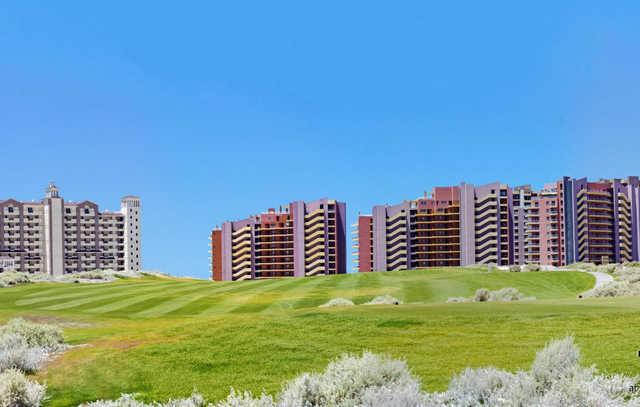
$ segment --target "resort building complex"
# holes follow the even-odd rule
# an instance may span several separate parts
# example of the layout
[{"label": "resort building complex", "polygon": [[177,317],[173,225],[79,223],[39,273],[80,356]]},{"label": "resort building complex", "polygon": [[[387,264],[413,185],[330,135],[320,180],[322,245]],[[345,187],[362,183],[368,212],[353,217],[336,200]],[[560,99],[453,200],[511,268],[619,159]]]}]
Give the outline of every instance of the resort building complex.
[{"label": "resort building complex", "polygon": [[211,232],[210,241],[210,263],[212,279],[219,281],[241,280],[280,277],[300,277],[346,273],[346,207],[345,203],[329,199],[322,199],[311,202],[296,201],[278,210],[270,209],[265,213],[249,217],[243,220],[226,222]]},{"label": "resort building complex", "polygon": [[435,188],[430,195],[398,204],[373,206],[371,215],[360,215],[355,225],[354,252],[356,267],[360,272],[410,269],[437,266],[461,266],[475,264],[518,265],[529,264],[561,266],[577,262],[592,262],[598,264],[640,260],[640,185],[637,177],[589,182],[586,178],[578,179],[565,177],[537,191],[526,185],[512,188],[498,182],[481,186],[463,183],[457,186]]},{"label": "resort building complex", "polygon": [[69,273],[99,269],[110,269],[118,271],[139,271],[141,267],[141,240],[140,219],[141,213],[140,198],[132,196],[122,198],[120,212],[100,212],[96,204],[89,201],[75,203],[65,201],[59,194],[59,190],[53,183],[47,187],[45,198],[40,202],[21,202],[11,199],[0,201],[0,271],[10,270],[33,273],[46,273],[53,276]]}]

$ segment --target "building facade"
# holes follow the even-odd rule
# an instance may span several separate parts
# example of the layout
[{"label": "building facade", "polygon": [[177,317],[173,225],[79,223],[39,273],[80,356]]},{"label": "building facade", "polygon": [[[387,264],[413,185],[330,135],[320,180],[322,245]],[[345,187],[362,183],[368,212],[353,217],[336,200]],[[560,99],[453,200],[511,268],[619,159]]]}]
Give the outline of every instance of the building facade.
[{"label": "building facade", "polygon": [[58,188],[52,183],[47,188],[45,198],[40,202],[22,202],[11,199],[0,201],[0,259],[5,266],[1,269],[32,273],[46,273],[53,276],[69,273],[102,269],[110,269],[118,271],[139,271],[142,265],[141,250],[141,234],[140,223],[141,213],[140,198],[128,195],[121,200],[121,208],[119,212],[100,212],[98,207],[94,202],[84,201],[79,203],[67,202],[60,196]]},{"label": "building facade", "polygon": [[564,177],[555,183],[547,184],[540,190],[535,190],[529,185],[511,187],[498,182],[480,186],[463,183],[457,186],[435,188],[430,196],[393,205],[374,205],[371,215],[360,215],[354,227],[354,256],[357,270],[361,272],[410,269],[439,266],[462,266],[474,264],[518,265],[535,264],[546,266],[562,266],[577,262],[618,263],[640,260],[640,183],[637,177],[590,182],[585,178],[579,179]]},{"label": "building facade", "polygon": [[565,216],[564,223],[566,238],[566,252],[567,262],[621,263],[627,261],[638,261],[640,238],[638,226],[639,218],[639,177],[629,177],[625,179],[601,180],[597,182],[589,182],[586,178],[578,179],[565,177],[558,183],[563,192]]},{"label": "building facade", "polygon": [[359,271],[372,271],[395,270],[441,266],[453,266],[460,265],[460,189],[456,187],[436,187],[430,195],[396,205],[383,205],[373,206],[372,215],[360,215],[354,233],[354,260]]},{"label": "building facade", "polygon": [[346,273],[346,207],[345,203],[329,199],[322,199],[311,202],[296,201],[279,210],[271,209],[264,213],[241,220],[225,222],[222,227],[212,230],[210,237],[210,263],[212,279],[218,281],[233,281],[279,277],[300,277]]}]

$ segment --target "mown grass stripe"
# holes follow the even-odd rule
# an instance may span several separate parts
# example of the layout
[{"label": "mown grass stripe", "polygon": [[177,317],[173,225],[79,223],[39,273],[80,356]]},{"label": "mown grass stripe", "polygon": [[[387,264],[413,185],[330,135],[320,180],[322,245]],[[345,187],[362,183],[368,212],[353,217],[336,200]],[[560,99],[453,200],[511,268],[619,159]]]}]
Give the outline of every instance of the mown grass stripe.
[{"label": "mown grass stripe", "polygon": [[[286,280],[265,280],[249,282],[239,282],[239,288],[220,293],[209,307],[198,313],[200,315],[210,315],[228,312],[264,291],[268,290],[273,286],[282,284]],[[243,287],[245,284],[248,285],[248,283],[259,283]]]},{"label": "mown grass stripe", "polygon": [[[16,301],[17,306],[31,305],[45,302],[49,302],[59,300],[64,300],[74,298],[84,297],[91,294],[92,292],[82,291],[70,293],[68,292],[72,290],[65,290],[66,294],[62,294],[50,296],[43,296],[38,298],[34,298]],[[130,291],[134,291],[139,289],[162,285],[166,285],[166,282],[155,282],[157,283],[143,284],[138,284],[134,286],[128,285],[107,286],[98,291],[103,294],[106,291],[111,291],[118,290],[119,292]]]},{"label": "mown grass stripe", "polygon": [[214,307],[214,305],[219,303],[223,295],[232,294],[236,292],[241,292],[246,289],[245,284],[250,282],[233,282],[225,284],[224,286],[217,286],[219,283],[215,283],[217,287],[208,292],[206,296],[202,297],[196,302],[190,302],[175,310],[170,311],[165,315],[169,316],[190,315],[198,315],[206,309]]},{"label": "mown grass stripe", "polygon": [[251,297],[247,298],[247,301],[242,305],[232,309],[228,312],[235,313],[262,312],[280,298],[284,297],[292,290],[297,288],[300,289],[304,284],[305,280],[303,279],[294,278],[283,282],[283,283],[263,291]]},{"label": "mown grass stripe", "polygon": [[323,277],[314,277],[308,278],[306,276],[296,290],[289,290],[287,296],[278,299],[280,300],[274,301],[260,312],[269,313],[293,309],[296,302],[305,297],[317,286],[323,282]]},{"label": "mown grass stripe", "polygon": [[157,317],[165,315],[182,308],[189,304],[197,302],[204,298],[213,294],[209,288],[201,289],[187,296],[179,296],[176,298],[170,299],[155,306],[133,314],[131,316],[142,317]]},{"label": "mown grass stripe", "polygon": [[320,276],[312,278],[317,279],[317,284],[312,285],[306,296],[300,298],[292,304],[293,309],[316,307],[326,302],[333,297],[329,292],[336,283],[335,279],[339,277],[332,276],[330,277]]},{"label": "mown grass stripe", "polygon": [[144,302],[151,299],[158,299],[162,302],[162,299],[157,297],[164,295],[173,296],[179,294],[183,294],[203,289],[200,287],[195,287],[192,285],[181,288],[177,288],[165,289],[161,291],[156,291],[146,294],[113,302],[97,307],[83,310],[84,312],[101,314],[116,311],[121,311],[136,304]]},{"label": "mown grass stripe", "polygon": [[[159,281],[158,279],[151,279],[141,278],[139,279],[115,280],[116,281],[105,283],[64,283],[60,282],[54,283],[38,283],[28,286],[28,288],[33,288],[37,290],[27,290],[26,294],[22,298],[29,298],[38,297],[51,294],[52,293],[72,291],[99,291],[108,288],[112,288],[126,286],[128,287],[134,285],[141,286],[176,280]],[[45,289],[38,287],[40,284],[50,287]]]},{"label": "mown grass stripe", "polygon": [[[152,291],[157,291],[161,292],[167,289],[167,287],[159,286],[147,288],[139,288],[138,290],[126,291],[121,291],[114,293],[78,299],[42,308],[41,309],[50,311],[55,310],[62,310],[76,307],[108,299],[123,297],[127,297],[137,293]],[[183,286],[191,283],[179,283],[175,286]]]}]

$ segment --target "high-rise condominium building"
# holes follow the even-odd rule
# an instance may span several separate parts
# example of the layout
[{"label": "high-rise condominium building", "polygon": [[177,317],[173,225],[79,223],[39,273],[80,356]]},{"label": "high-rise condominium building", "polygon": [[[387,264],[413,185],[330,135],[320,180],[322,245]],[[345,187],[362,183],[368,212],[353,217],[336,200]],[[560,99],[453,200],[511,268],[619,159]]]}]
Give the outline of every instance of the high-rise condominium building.
[{"label": "high-rise condominium building", "polygon": [[586,178],[578,179],[565,177],[558,182],[546,185],[539,192],[526,185],[513,188],[498,182],[482,186],[476,186],[463,183],[459,186],[435,188],[431,196],[394,205],[373,206],[372,215],[360,215],[356,224],[355,262],[359,272],[408,269],[436,266],[451,266],[494,263],[498,265],[521,264],[538,264],[552,266],[561,266],[577,262],[592,262],[597,264],[640,260],[640,183],[637,177],[589,182]]},{"label": "high-rise condominium building", "polygon": [[3,270],[12,270],[31,273],[40,272],[55,276],[69,273],[99,269],[112,269],[118,271],[140,271],[142,262],[141,255],[141,234],[140,223],[141,213],[140,198],[133,196],[127,196],[121,199],[121,208],[119,212],[100,212],[96,204],[89,201],[75,203],[66,201],[60,196],[58,188],[52,183],[47,188],[45,198],[40,202],[21,202],[11,199],[0,201],[0,264]]},{"label": "high-rise condominium building", "polygon": [[459,186],[436,187],[430,195],[395,205],[383,205],[373,206],[372,215],[360,215],[356,227],[355,261],[359,271],[373,271],[396,270],[440,266],[456,266],[479,263],[509,264],[511,243],[509,238],[511,201],[510,190],[506,185],[496,183],[478,187],[464,183]]},{"label": "high-rise condominium building", "polygon": [[600,263],[634,261],[639,261],[640,229],[640,183],[637,176],[625,179],[601,180],[597,182],[589,182],[586,178],[578,179],[564,177],[557,185],[563,195],[565,239],[566,243],[565,247],[567,263],[580,262],[589,262]]},{"label": "high-rise condominium building", "polygon": [[210,236],[211,246],[210,254],[212,279],[218,281],[241,280],[280,277],[300,277],[346,273],[346,244],[345,240],[346,208],[345,203],[329,199],[323,199],[310,202],[296,201],[278,210],[270,209],[265,213],[237,221],[229,221],[212,231]]}]

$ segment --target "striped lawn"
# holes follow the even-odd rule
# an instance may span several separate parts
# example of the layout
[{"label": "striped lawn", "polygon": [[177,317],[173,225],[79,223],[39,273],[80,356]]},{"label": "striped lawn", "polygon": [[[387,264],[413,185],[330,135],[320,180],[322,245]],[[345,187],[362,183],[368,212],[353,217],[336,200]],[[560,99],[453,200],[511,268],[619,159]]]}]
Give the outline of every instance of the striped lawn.
[{"label": "striped lawn", "polygon": [[[492,273],[470,268],[455,268],[412,271],[222,283],[197,280],[153,278],[128,279],[106,284],[36,284],[0,290],[0,321],[17,316],[65,323],[65,338],[72,344],[82,344],[55,358],[36,378],[47,383],[50,396],[47,407],[75,405],[100,398],[116,398],[122,393],[138,393],[146,401],[188,396],[195,387],[211,400],[220,400],[232,385],[239,390],[276,392],[285,381],[304,371],[318,371],[339,354],[369,350],[405,359],[428,389],[443,389],[452,375],[469,366],[492,365],[513,370],[528,366],[539,348],[550,339],[572,333],[582,348],[586,364],[593,363],[605,371],[640,375],[640,365],[631,362],[637,353],[639,298],[576,300],[577,294],[593,287],[594,277],[580,272]],[[471,296],[481,286],[493,290],[511,286],[540,300],[515,303],[446,304],[447,297]],[[376,295],[391,294],[406,303],[402,306],[362,306]],[[321,308],[317,307],[336,297],[352,299],[358,306],[341,308]]]},{"label": "striped lawn", "polygon": [[232,314],[268,314],[318,306],[333,298],[342,297],[350,299],[359,304],[366,302],[378,295],[390,294],[407,303],[422,304],[445,302],[449,296],[470,296],[479,286],[494,289],[513,286],[528,295],[540,298],[574,298],[576,294],[592,284],[593,277],[583,273],[490,273],[466,269],[434,269],[436,270],[383,273],[366,273],[326,277],[218,283],[198,280],[145,278],[126,280],[105,284],[38,284],[12,289],[11,307],[24,311],[58,312],[103,315],[111,317],[146,318],[193,316],[203,317]]}]

